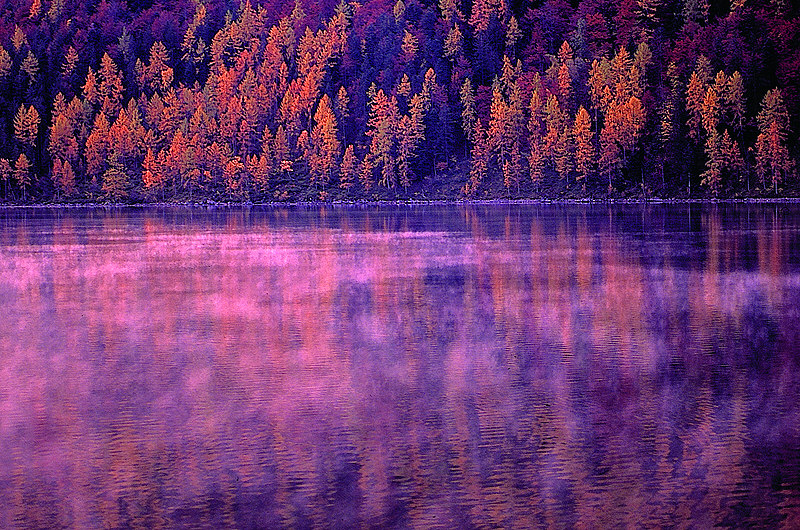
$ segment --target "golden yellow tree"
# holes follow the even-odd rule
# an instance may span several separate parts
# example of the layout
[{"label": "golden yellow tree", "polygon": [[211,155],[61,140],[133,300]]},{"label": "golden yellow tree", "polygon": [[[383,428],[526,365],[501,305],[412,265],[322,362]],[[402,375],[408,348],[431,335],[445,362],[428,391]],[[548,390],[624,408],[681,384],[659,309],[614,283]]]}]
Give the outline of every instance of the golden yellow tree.
[{"label": "golden yellow tree", "polygon": [[19,107],[13,121],[15,136],[22,145],[30,148],[34,147],[36,139],[38,135],[38,130],[40,119],[38,111],[32,106],[27,107],[27,109],[24,104]]},{"label": "golden yellow tree", "polygon": [[315,126],[312,132],[310,141],[311,147],[309,162],[311,173],[311,182],[313,186],[318,183],[325,184],[332,180],[333,174],[340,152],[341,146],[337,136],[337,130],[336,117],[333,111],[330,98],[324,94],[318,105],[314,118]]},{"label": "golden yellow tree", "polygon": [[576,116],[572,132],[572,137],[574,142],[575,154],[575,169],[577,173],[577,180],[582,183],[585,190],[587,177],[591,173],[596,154],[593,142],[593,135],[591,127],[591,118],[585,108],[581,105]]},{"label": "golden yellow tree", "polygon": [[758,128],[759,132],[756,143],[756,158],[757,172],[763,185],[771,181],[776,194],[778,184],[792,174],[795,165],[789,154],[786,140],[789,121],[788,114],[780,90],[776,88],[767,92],[761,104],[761,109],[757,117]]},{"label": "golden yellow tree", "polygon": [[340,187],[344,189],[350,188],[353,184],[357,175],[357,160],[354,153],[354,149],[353,145],[348,145],[344,152],[340,169]]},{"label": "golden yellow tree", "polygon": [[370,167],[381,170],[379,184],[386,186],[392,186],[396,185],[395,158],[395,139],[396,129],[399,122],[397,103],[394,97],[390,99],[384,94],[383,90],[378,90],[370,103],[370,115],[367,134],[371,139],[369,150],[365,158],[369,163],[367,167]]},{"label": "golden yellow tree", "polygon": [[27,156],[23,153],[19,155],[15,164],[13,173],[15,181],[22,191],[23,195],[23,200],[27,198],[27,191],[31,184],[30,173],[31,164]]}]

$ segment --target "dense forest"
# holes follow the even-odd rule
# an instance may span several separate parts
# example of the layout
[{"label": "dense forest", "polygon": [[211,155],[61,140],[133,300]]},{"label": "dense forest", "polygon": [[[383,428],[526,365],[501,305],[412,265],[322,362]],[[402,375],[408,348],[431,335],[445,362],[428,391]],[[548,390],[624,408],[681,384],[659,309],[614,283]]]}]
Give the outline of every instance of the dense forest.
[{"label": "dense forest", "polygon": [[361,2],[252,0],[132,0],[124,1],[7,0],[0,2],[0,200],[15,203],[65,201],[256,201],[411,198],[580,197],[726,197],[796,195],[800,96],[800,7],[787,0],[531,0],[365,0]]}]

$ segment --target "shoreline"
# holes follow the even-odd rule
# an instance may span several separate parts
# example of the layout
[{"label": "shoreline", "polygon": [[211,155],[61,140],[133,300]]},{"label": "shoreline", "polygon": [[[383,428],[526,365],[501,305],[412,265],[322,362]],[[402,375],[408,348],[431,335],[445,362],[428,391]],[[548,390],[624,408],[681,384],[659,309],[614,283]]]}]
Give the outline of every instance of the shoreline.
[{"label": "shoreline", "polygon": [[655,198],[640,198],[632,199],[610,198],[598,199],[586,198],[572,199],[568,198],[548,199],[470,199],[456,200],[450,199],[412,200],[365,200],[343,201],[289,201],[255,202],[242,201],[220,202],[209,201],[199,202],[120,203],[102,202],[70,203],[6,204],[0,204],[0,210],[63,209],[136,209],[159,208],[192,208],[199,209],[264,207],[269,208],[292,207],[331,207],[335,208],[348,207],[411,206],[447,206],[462,205],[467,206],[512,205],[635,205],[702,204],[706,205],[719,204],[800,204],[800,197],[776,197],[774,198],[727,198],[721,199],[699,198],[675,198],[671,199]]}]

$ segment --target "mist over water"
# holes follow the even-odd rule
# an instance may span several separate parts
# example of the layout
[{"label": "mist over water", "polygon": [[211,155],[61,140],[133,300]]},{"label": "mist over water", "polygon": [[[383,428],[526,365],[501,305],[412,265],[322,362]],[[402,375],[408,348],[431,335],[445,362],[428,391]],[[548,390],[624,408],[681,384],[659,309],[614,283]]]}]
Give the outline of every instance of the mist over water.
[{"label": "mist over water", "polygon": [[0,528],[237,527],[241,528],[372,527],[421,528],[671,526],[800,526],[800,205],[547,206],[529,205],[194,209],[0,209]]}]

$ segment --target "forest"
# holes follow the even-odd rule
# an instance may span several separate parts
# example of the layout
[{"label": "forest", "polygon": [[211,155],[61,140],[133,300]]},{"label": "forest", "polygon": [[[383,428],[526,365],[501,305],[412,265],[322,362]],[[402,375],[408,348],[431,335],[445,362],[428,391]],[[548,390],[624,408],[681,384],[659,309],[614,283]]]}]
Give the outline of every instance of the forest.
[{"label": "forest", "polygon": [[0,202],[13,204],[91,202],[244,202],[534,198],[725,198],[798,196],[798,128],[800,124],[800,6],[788,0],[367,0],[359,1],[199,0],[20,0],[2,0],[0,7]]}]

